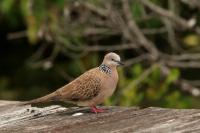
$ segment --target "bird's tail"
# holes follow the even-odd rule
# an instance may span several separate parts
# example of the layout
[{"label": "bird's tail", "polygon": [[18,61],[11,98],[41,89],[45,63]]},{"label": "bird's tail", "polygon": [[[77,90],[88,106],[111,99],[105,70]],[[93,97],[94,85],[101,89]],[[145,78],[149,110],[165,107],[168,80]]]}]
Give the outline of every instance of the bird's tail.
[{"label": "bird's tail", "polygon": [[57,101],[58,99],[58,95],[54,92],[52,93],[51,93],[45,96],[35,99],[28,101],[21,102],[20,105],[25,105],[34,104],[38,104],[47,103],[53,101]]}]

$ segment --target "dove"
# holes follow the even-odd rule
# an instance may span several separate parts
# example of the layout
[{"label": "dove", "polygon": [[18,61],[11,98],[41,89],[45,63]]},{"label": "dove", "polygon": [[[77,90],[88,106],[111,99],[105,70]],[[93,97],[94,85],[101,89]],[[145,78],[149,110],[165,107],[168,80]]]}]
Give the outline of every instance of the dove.
[{"label": "dove", "polygon": [[44,103],[54,101],[58,101],[71,103],[75,104],[79,106],[86,106],[91,107],[91,111],[95,113],[99,113],[104,112],[104,110],[96,107],[96,105],[103,103],[106,99],[112,95],[115,90],[117,86],[118,80],[118,76],[117,67],[124,64],[121,61],[120,56],[113,52],[110,52],[104,56],[103,62],[97,67],[91,69],[87,71],[69,83],[60,88],[55,91],[40,98],[35,99],[27,102],[24,104],[33,104]]}]

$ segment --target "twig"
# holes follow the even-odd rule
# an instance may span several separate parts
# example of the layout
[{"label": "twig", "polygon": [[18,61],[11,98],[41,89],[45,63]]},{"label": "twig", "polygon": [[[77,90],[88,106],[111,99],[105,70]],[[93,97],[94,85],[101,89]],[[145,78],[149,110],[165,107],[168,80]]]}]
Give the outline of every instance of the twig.
[{"label": "twig", "polygon": [[51,51],[51,55],[49,57],[48,56],[46,60],[51,61],[49,62],[54,62],[55,59],[58,55],[60,51],[60,45],[59,44],[55,44],[52,52]]},{"label": "twig", "polygon": [[134,80],[127,85],[123,90],[126,91],[130,89],[134,86],[138,86],[141,82],[145,80],[145,78],[147,78],[153,71],[157,66],[157,64],[155,64],[153,65],[142,73],[139,78],[138,78],[135,80]]},{"label": "twig", "polygon": [[167,20],[169,19],[164,18],[162,19],[164,23],[168,33],[168,37],[169,45],[171,45],[173,52],[182,51],[183,51],[181,47],[177,44],[175,32],[172,26],[171,21]]},{"label": "twig", "polygon": [[115,35],[120,33],[120,32],[115,30],[115,32],[113,29],[103,28],[88,28],[84,31],[83,35],[84,33],[84,36],[99,35],[104,35],[102,36],[109,35]]},{"label": "twig", "polygon": [[93,12],[94,12],[99,15],[104,17],[108,17],[109,15],[109,14],[108,10],[100,8],[100,7],[95,6],[95,5],[85,1],[80,3],[82,5]]},{"label": "twig", "polygon": [[55,69],[64,79],[68,81],[71,81],[75,78],[71,76],[67,73],[60,67],[56,67]]},{"label": "twig", "polygon": [[122,50],[133,49],[137,49],[138,47],[138,45],[133,43],[121,44],[111,45],[109,46],[105,45],[107,46],[99,45],[90,46],[86,45],[79,46],[72,44],[68,44],[71,42],[67,42],[61,37],[57,37],[59,38],[56,38],[60,45],[61,44],[64,46],[61,46],[71,50],[76,51],[86,51],[84,52],[88,51],[86,52],[95,51],[109,51]]},{"label": "twig", "polygon": [[[180,79],[178,79],[172,83],[176,84],[175,85],[179,86],[181,90],[188,92],[192,95],[196,97],[199,97],[200,95],[200,89],[197,88],[193,86],[184,80],[179,78]],[[161,71],[162,73],[165,77],[170,73],[170,69],[162,64],[160,64]]]},{"label": "twig", "polygon": [[137,39],[140,44],[148,51],[151,53],[151,56],[153,60],[156,60],[158,58],[159,54],[158,50],[157,49],[151,41],[147,39],[139,28],[136,24],[133,18],[132,17],[132,13],[131,13],[129,5],[128,0],[122,0],[123,6],[123,8],[124,14],[127,20],[128,24],[129,27],[132,33],[135,34],[138,39]]},{"label": "twig", "polygon": [[122,51],[120,50],[134,49],[138,48],[138,46],[134,44],[130,44],[132,43],[128,44],[123,44],[119,45],[121,44],[110,46],[105,46],[101,45],[91,46],[87,46],[81,48],[84,49],[86,51],[116,51],[117,50]]},{"label": "twig", "polygon": [[198,53],[189,53],[177,55],[172,55],[164,54],[163,52],[162,56],[169,59],[178,61],[187,60],[200,60],[200,54]]},{"label": "twig", "polygon": [[179,0],[182,2],[189,5],[191,8],[199,8],[200,10],[200,5],[199,0]]},{"label": "twig", "polygon": [[148,0],[141,0],[142,5],[143,4],[159,15],[162,16],[164,16],[173,21],[177,24],[183,28],[190,29],[194,27],[196,23],[189,23],[189,21],[187,21],[178,16],[171,12],[163,9],[164,8],[161,8],[158,6],[154,4]]},{"label": "twig", "polygon": [[21,38],[22,38],[27,36],[27,31],[17,31],[19,32],[10,33],[7,35],[7,39],[10,40]]},{"label": "twig", "polygon": [[172,67],[187,68],[200,68],[200,62],[198,61],[186,61],[182,62],[178,61],[169,60],[165,62],[166,65]]},{"label": "twig", "polygon": [[147,35],[151,34],[149,35],[154,34],[159,34],[167,32],[166,28],[164,27],[160,28],[154,29],[141,29],[141,31],[145,34],[149,34]]},{"label": "twig", "polygon": [[32,60],[37,60],[42,57],[42,55],[47,48],[48,45],[45,43],[43,44],[41,44],[41,45],[37,50],[34,54],[33,52],[33,56],[32,54],[30,58]]},{"label": "twig", "polygon": [[[118,29],[122,34],[122,35],[124,38],[124,39],[128,40],[132,43],[135,44],[136,41],[136,40],[130,32],[129,27],[128,28],[126,23],[119,12],[117,11],[115,11],[117,10],[113,8],[111,12],[110,13],[110,17],[112,24],[113,22],[113,27],[114,29]],[[138,46],[139,47],[140,47],[139,44],[136,43]]]},{"label": "twig", "polygon": [[192,86],[196,86],[200,87],[200,80],[188,80],[184,79],[183,81],[188,83],[192,85]]},{"label": "twig", "polygon": [[135,58],[131,59],[125,61],[124,63],[126,67],[140,62],[146,60],[150,59],[149,58],[149,54],[143,54]]}]

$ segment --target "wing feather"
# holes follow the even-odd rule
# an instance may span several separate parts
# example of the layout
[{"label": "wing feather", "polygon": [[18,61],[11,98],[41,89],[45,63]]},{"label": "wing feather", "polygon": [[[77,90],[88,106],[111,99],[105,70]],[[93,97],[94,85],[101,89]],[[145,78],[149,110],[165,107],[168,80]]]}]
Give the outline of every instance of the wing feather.
[{"label": "wing feather", "polygon": [[65,86],[59,90],[61,96],[63,100],[76,102],[80,101],[84,101],[89,100],[97,96],[99,93],[101,89],[101,80],[99,76],[98,78],[98,74],[93,72],[94,71],[89,71],[85,73],[78,78],[76,79],[66,86]]}]

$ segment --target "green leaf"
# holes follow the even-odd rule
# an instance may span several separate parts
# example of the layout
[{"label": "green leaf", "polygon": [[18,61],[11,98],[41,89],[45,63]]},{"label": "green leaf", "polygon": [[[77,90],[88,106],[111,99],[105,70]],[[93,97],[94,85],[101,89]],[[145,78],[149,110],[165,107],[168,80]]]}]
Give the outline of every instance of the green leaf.
[{"label": "green leaf", "polygon": [[141,65],[140,64],[136,64],[132,67],[132,71],[133,73],[135,78],[139,77],[140,75],[143,71],[143,69]]},{"label": "green leaf", "polygon": [[1,11],[5,13],[7,13],[12,10],[13,5],[15,1],[16,0],[2,0],[1,3],[0,8],[1,6]]},{"label": "green leaf", "polygon": [[146,22],[147,28],[160,28],[162,25],[161,21],[157,18],[152,18],[147,21]]},{"label": "green leaf", "polygon": [[61,7],[62,8],[63,8],[65,4],[65,0],[51,0],[51,2],[57,6]]},{"label": "green leaf", "polygon": [[143,13],[143,8],[140,2],[136,1],[132,4],[131,8],[132,12],[132,13],[134,17],[141,17]]},{"label": "green leaf", "polygon": [[166,80],[167,85],[168,84],[172,83],[172,82],[177,80],[180,74],[179,70],[177,69],[172,69],[169,74]]}]

